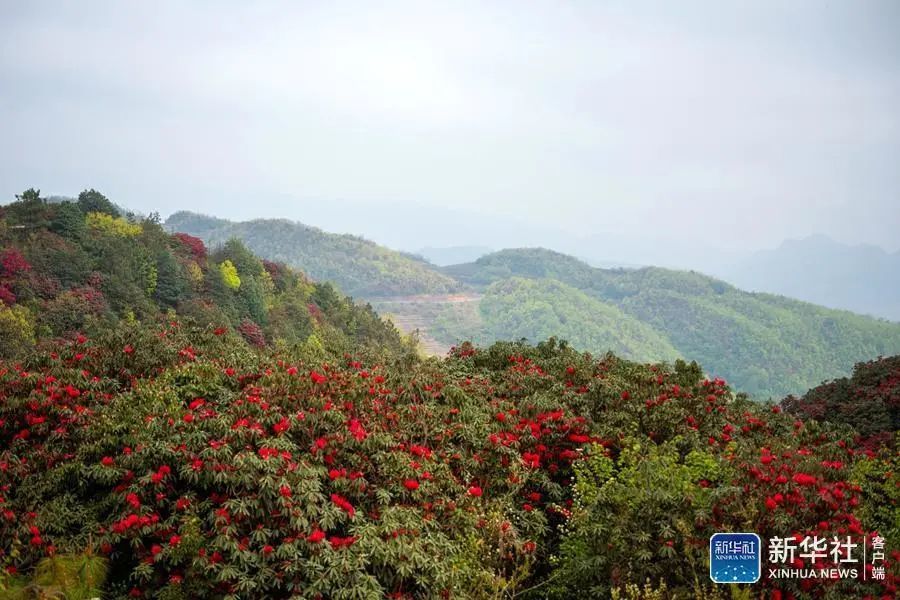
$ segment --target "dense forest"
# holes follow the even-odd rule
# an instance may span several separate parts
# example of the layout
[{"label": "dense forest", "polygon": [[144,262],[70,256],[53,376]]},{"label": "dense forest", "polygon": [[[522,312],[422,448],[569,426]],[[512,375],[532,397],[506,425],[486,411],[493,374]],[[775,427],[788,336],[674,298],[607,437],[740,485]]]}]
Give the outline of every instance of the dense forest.
[{"label": "dense forest", "polygon": [[356,236],[331,234],[316,228],[282,219],[261,219],[237,223],[188,212],[178,212],[168,218],[165,225],[168,230],[188,233],[198,236],[211,246],[220,245],[234,238],[239,239],[251,250],[261,256],[300,268],[316,280],[334,282],[344,294],[367,299],[397,295],[453,292],[461,286],[449,277],[440,273],[420,257],[391,250]]},{"label": "dense forest", "polygon": [[533,341],[555,336],[566,340],[576,347],[602,352],[609,350],[624,358],[643,361],[671,361],[680,356],[667,338],[636,318],[622,311],[614,304],[603,301],[554,279],[531,279],[512,277],[495,282],[487,288],[468,329],[452,317],[460,312],[452,308],[439,315],[432,331],[438,338],[454,340],[460,339],[460,331],[465,332],[465,338],[485,344],[494,340],[526,338]]},{"label": "dense forest", "polygon": [[[261,260],[233,240],[210,252],[197,237],[165,233],[155,217],[130,218],[91,189],[72,202],[49,203],[31,189],[0,212],[1,290],[0,439],[0,598],[493,598],[730,598],[762,594],[774,598],[895,596],[899,552],[892,550],[885,580],[769,580],[727,591],[708,582],[708,539],[716,531],[756,531],[763,537],[804,533],[885,537],[888,549],[898,548],[897,359],[859,366],[849,386],[839,381],[779,405],[751,401],[692,361],[642,364],[609,354],[588,354],[554,338],[536,344],[503,341],[483,348],[464,343],[442,358],[425,358],[369,309],[285,266]],[[861,414],[889,414],[875,432],[832,417],[845,401]],[[555,280],[521,278],[492,283],[519,287],[518,294],[565,293]],[[625,319],[618,325],[628,336],[653,344],[652,331]],[[599,301],[586,291],[577,293],[573,310]],[[621,309],[604,304],[601,313],[613,320]]]},{"label": "dense forest", "polygon": [[[738,386],[757,397],[779,397],[807,389],[837,375],[848,373],[855,362],[900,353],[900,324],[825,308],[779,296],[743,292],[724,282],[696,273],[654,268],[628,269],[596,269],[570,256],[542,249],[514,249],[493,253],[468,264],[446,267],[444,271],[464,283],[486,292],[480,311],[469,320],[469,330],[485,332],[482,340],[524,337],[533,341],[543,338],[550,327],[559,327],[557,316],[545,310],[549,301],[573,308],[564,326],[583,347],[599,353],[613,347],[601,337],[599,345],[587,336],[597,323],[604,323],[603,312],[615,308],[666,343],[653,342],[657,354],[646,353],[647,345],[630,335],[629,347],[642,350],[629,354],[639,360],[652,360],[663,356],[661,348],[673,347],[680,356],[701,362],[712,374],[726,376]],[[519,293],[521,285],[509,285],[510,277],[562,282],[549,291],[546,284],[532,285],[527,294]],[[585,303],[574,301],[573,289],[582,292],[607,307],[585,311]],[[434,333],[452,343],[464,337],[439,324]],[[501,301],[515,314],[515,321],[489,308]],[[626,320],[617,318],[607,331],[614,335]],[[496,298],[507,290],[515,296],[515,300]],[[443,315],[441,323],[456,323],[452,315]]]},{"label": "dense forest", "polygon": [[98,191],[86,190],[74,201],[49,202],[31,189],[0,211],[0,356],[16,357],[39,341],[76,332],[87,333],[102,331],[119,321],[134,322],[163,318],[169,310],[187,318],[237,331],[255,345],[322,344],[327,337],[331,343],[352,346],[363,342],[400,348],[405,344],[396,330],[384,322],[367,306],[359,305],[340,295],[329,282],[312,282],[305,274],[278,263],[257,258],[239,241],[233,238],[210,252],[200,239],[183,233],[171,235],[164,230],[155,216],[140,218],[125,215]]},{"label": "dense forest", "polygon": [[[535,342],[554,334],[579,347],[599,354],[610,350],[640,362],[680,357],[699,361],[714,376],[723,376],[759,400],[797,394],[828,379],[849,374],[854,363],[900,352],[900,324],[766,294],[745,292],[719,280],[698,273],[657,268],[605,269],[592,267],[574,257],[543,249],[510,249],[488,254],[471,263],[438,267],[416,257],[388,249],[357,237],[330,234],[294,222],[265,220],[238,223],[182,212],[168,219],[167,228],[198,236],[216,247],[235,236],[263,257],[285,261],[319,279],[337,282],[342,291],[369,301],[380,311],[393,314],[399,321],[414,323],[431,342],[427,346],[448,348],[468,339],[481,343],[523,339]],[[445,303],[432,296],[413,303],[406,299],[411,295],[439,296],[450,293],[481,294],[476,304]]]}]

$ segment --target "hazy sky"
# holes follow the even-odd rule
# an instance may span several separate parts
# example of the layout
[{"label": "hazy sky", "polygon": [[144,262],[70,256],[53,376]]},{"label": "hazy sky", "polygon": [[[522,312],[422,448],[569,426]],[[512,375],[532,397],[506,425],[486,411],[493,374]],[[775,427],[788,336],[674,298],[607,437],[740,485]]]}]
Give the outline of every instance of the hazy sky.
[{"label": "hazy sky", "polygon": [[[291,2],[27,2],[0,0],[0,192],[4,201],[31,185],[48,194],[71,194],[94,186],[122,205],[166,215],[183,207],[226,217],[282,216],[362,234],[398,247],[414,248],[424,241],[491,244],[489,226],[457,227],[455,223],[497,223],[516,216],[524,229],[618,236],[663,246],[670,243],[738,250],[773,246],[782,239],[822,232],[846,242],[873,242],[893,251],[900,246],[900,3],[895,0],[704,2]],[[429,232],[427,215],[452,216],[435,224]]]}]

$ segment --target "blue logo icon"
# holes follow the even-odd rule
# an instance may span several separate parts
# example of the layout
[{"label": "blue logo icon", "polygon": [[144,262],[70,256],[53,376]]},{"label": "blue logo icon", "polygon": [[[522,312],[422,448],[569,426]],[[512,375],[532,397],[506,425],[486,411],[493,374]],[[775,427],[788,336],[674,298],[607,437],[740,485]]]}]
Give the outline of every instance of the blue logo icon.
[{"label": "blue logo icon", "polygon": [[761,544],[760,537],[754,533],[715,533],[710,539],[710,577],[713,582],[721,584],[746,583],[756,583],[761,577]]}]

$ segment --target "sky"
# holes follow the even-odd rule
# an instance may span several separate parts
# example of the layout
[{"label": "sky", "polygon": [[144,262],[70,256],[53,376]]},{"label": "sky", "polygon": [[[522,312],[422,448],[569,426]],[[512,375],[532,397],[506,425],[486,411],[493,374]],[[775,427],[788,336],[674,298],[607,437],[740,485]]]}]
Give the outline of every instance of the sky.
[{"label": "sky", "polygon": [[610,2],[374,2],[94,2],[0,2],[0,196],[5,202],[32,185],[46,194],[72,195],[94,187],[121,205],[164,216],[184,208],[228,218],[285,217],[339,232],[352,232],[401,249],[448,245],[554,245],[582,255],[641,254],[641,262],[674,255],[726,255],[777,246],[782,240],[822,233],[847,244],[871,243],[893,252],[900,249],[900,32],[900,3],[893,0]]}]

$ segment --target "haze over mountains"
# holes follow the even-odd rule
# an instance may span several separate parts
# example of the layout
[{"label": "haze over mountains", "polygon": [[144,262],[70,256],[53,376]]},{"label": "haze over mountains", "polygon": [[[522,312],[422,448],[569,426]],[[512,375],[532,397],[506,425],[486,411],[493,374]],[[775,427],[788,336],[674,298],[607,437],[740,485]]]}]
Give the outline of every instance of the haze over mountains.
[{"label": "haze over mountains", "polygon": [[262,219],[240,223],[179,211],[166,220],[167,229],[196,235],[214,247],[236,236],[258,255],[299,267],[315,279],[334,281],[345,293],[368,302],[406,329],[419,329],[429,350],[440,353],[464,339],[485,343],[500,339],[540,340],[552,336],[566,339],[577,348],[599,353],[610,351],[638,361],[671,360],[680,357],[698,361],[714,375],[723,376],[756,397],[777,397],[800,392],[829,378],[846,375],[855,362],[900,352],[900,324],[823,307],[775,295],[746,292],[725,282],[696,272],[650,267],[636,269],[598,268],[570,255],[545,249],[519,248],[490,253],[466,263],[440,267],[417,255],[392,250],[356,236],[334,234],[287,220]]},{"label": "haze over mountains", "polygon": [[835,308],[840,308],[900,321],[900,252],[889,253],[874,245],[848,245],[839,243],[822,234],[799,240],[787,240],[775,249],[758,252],[721,269],[712,271],[738,286],[748,290],[772,292]]}]

